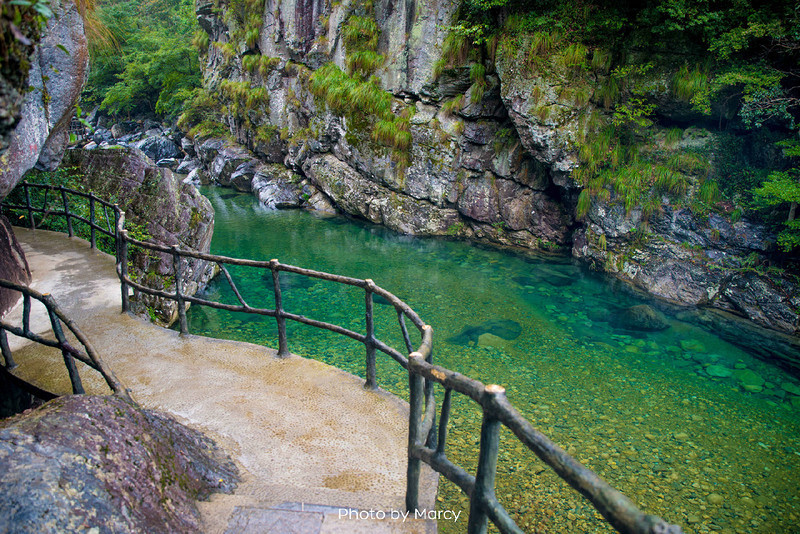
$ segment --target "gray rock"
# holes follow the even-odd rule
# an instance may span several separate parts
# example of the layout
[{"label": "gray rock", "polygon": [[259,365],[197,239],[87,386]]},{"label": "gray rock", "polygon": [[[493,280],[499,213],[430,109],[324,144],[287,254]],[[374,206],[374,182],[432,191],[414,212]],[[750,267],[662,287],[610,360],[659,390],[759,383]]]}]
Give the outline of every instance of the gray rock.
[{"label": "gray rock", "polygon": [[134,147],[145,153],[149,158],[155,162],[165,159],[174,158],[178,158],[181,153],[179,148],[173,141],[158,134],[146,137],[140,141],[135,143]]},{"label": "gray rock", "polygon": [[648,305],[643,304],[630,307],[619,313],[617,318],[619,322],[623,327],[636,330],[651,331],[658,331],[666,329],[670,326],[665,317]]},{"label": "gray rock", "polygon": [[161,167],[170,168],[168,169],[174,170],[178,167],[179,161],[175,158],[164,158],[156,161],[156,166]]},{"label": "gray rock", "polygon": [[55,7],[56,15],[50,19],[44,31],[44,35],[32,59],[27,83],[31,88],[25,97],[21,113],[21,118],[10,139],[9,146],[0,163],[0,198],[4,198],[20,179],[22,175],[39,162],[39,168],[54,170],[60,162],[67,139],[67,134],[75,103],[78,99],[88,72],[88,45],[83,30],[83,20],[74,3],[68,0]]},{"label": "gray rock", "polygon": [[203,163],[210,164],[216,156],[219,151],[225,144],[226,140],[219,138],[209,138],[199,143],[201,144],[195,144],[197,154]]},{"label": "gray rock", "polygon": [[259,164],[258,160],[249,160],[240,164],[233,173],[231,173],[229,185],[239,191],[244,192],[249,192],[253,191],[253,178],[256,173]]},{"label": "gray rock", "polygon": [[182,160],[174,170],[177,174],[188,174],[201,166],[200,161],[192,157],[188,156]]},{"label": "gray rock", "polygon": [[214,181],[223,186],[231,186],[231,177],[235,170],[243,163],[252,160],[252,157],[246,149],[236,145],[228,144],[221,147],[214,158],[209,167],[209,175]]},{"label": "gray rock", "polygon": [[[271,209],[300,208],[303,203],[303,190],[300,184],[301,178],[290,170],[279,164],[266,164],[255,167],[252,181],[252,190],[264,206]],[[308,197],[312,194],[309,190]]]},{"label": "gray rock", "polygon": [[58,398],[37,409],[2,422],[0,433],[0,532],[201,532],[203,524],[195,502],[219,491],[230,493],[236,485],[238,473],[234,463],[208,438],[165,415],[150,411],[116,397],[78,395]]},{"label": "gray rock", "polygon": [[196,185],[209,185],[211,182],[210,178],[207,172],[202,168],[198,167],[189,172],[186,177],[183,181],[183,183],[190,183]]},{"label": "gray rock", "polygon": [[182,137],[180,143],[181,149],[185,152],[188,157],[193,158],[196,156],[196,153],[193,141],[186,137]]},{"label": "gray rock", "polygon": [[110,131],[102,128],[98,128],[92,136],[92,140],[99,145],[104,142],[110,142],[114,140],[113,135]]}]

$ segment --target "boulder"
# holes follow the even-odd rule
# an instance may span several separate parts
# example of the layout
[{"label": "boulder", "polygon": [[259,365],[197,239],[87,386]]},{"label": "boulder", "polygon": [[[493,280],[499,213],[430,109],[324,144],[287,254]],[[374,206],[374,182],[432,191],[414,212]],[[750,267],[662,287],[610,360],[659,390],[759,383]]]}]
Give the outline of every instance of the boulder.
[{"label": "boulder", "polygon": [[194,143],[190,139],[186,137],[182,137],[180,143],[182,151],[187,154],[188,157],[193,158],[197,155],[195,150]]},{"label": "boulder", "polygon": [[253,159],[246,149],[237,145],[230,144],[226,144],[219,149],[209,167],[209,174],[214,181],[223,186],[231,186],[231,177],[235,170],[242,164]]},{"label": "boulder", "polygon": [[0,532],[199,532],[203,530],[196,501],[206,499],[215,492],[231,493],[237,482],[238,473],[234,463],[206,436],[177,422],[172,418],[113,396],[63,396],[37,408],[0,423]]},{"label": "boulder", "polygon": [[628,329],[647,331],[658,331],[666,329],[670,326],[666,319],[662,314],[646,304],[631,306],[619,313],[617,318],[620,325]]},{"label": "boulder", "polygon": [[[30,61],[36,49],[37,44],[41,36],[39,21],[33,16],[27,16],[20,20],[14,20],[14,10],[3,10],[0,14],[0,40],[3,44],[5,52],[0,70],[0,157],[2,157],[9,145],[11,136],[19,122],[28,84],[28,76],[30,69]],[[15,33],[22,35],[21,40]],[[4,188],[0,182],[0,190]]]},{"label": "boulder", "polygon": [[106,129],[100,128],[96,129],[91,138],[94,143],[99,144],[106,142],[110,142],[114,140],[112,132]]},{"label": "boulder", "polygon": [[149,158],[155,162],[169,158],[178,158],[181,154],[179,147],[171,140],[158,134],[149,136],[134,144],[134,147],[145,153]]},{"label": "boulder", "polygon": [[[252,190],[264,206],[271,209],[299,208],[303,203],[303,189],[300,184],[301,177],[280,164],[266,164],[256,167],[252,180]],[[309,190],[308,195],[309,199],[313,193]]]},{"label": "boulder", "polygon": [[[86,188],[105,198],[115,198],[125,212],[127,221],[144,229],[154,242],[168,246],[174,245],[207,253],[213,232],[214,212],[210,203],[193,185],[183,183],[168,169],[154,166],[141,151],[131,148],[89,151],[78,149],[68,151],[66,158],[68,164],[77,168],[84,177]],[[149,283],[159,289],[174,288],[174,276],[171,255],[152,252],[147,254],[134,252],[131,256],[132,263],[141,276],[147,275]],[[131,303],[132,309],[138,313],[147,314],[147,307],[154,308],[161,323],[170,324],[177,318],[177,304],[173,301],[139,294]],[[184,268],[182,291],[190,296],[206,285],[213,273],[213,267],[205,261],[191,260]]]},{"label": "boulder", "polygon": [[184,178],[183,183],[189,184],[200,185],[208,185],[211,183],[209,177],[207,173],[204,169],[200,168],[196,168],[189,172],[185,179]]},{"label": "boulder", "polygon": [[742,388],[748,391],[756,393],[761,392],[766,381],[759,375],[753,371],[748,369],[737,369],[732,372],[733,377],[739,381]]},{"label": "boulder", "polygon": [[174,171],[178,167],[179,161],[175,158],[164,158],[156,161],[156,166],[161,167],[168,168]]},{"label": "boulder", "polygon": [[202,165],[196,158],[190,156],[186,156],[173,171],[179,174],[188,174]]},{"label": "boulder", "polygon": [[231,175],[229,185],[238,191],[243,192],[250,192],[253,190],[252,186],[253,178],[259,165],[258,160],[249,160],[240,164]]},{"label": "boulder", "polygon": [[[0,214],[0,278],[19,284],[26,285],[31,282],[31,274],[22,248],[16,239],[10,221],[4,216]],[[18,293],[0,287],[0,318],[17,303],[22,296]]]},{"label": "boulder", "polygon": [[47,170],[54,170],[59,164],[68,140],[68,127],[73,115],[74,105],[78,99],[88,72],[88,45],[83,29],[83,20],[74,2],[66,0],[55,9],[55,15],[49,21],[44,31],[44,35],[31,60],[27,83],[30,87],[20,112],[21,118],[10,138],[8,149],[0,162],[0,198],[4,198],[27,171],[36,165]]},{"label": "boulder", "polygon": [[225,145],[226,141],[220,138],[209,138],[195,145],[197,154],[202,162],[209,165],[214,159],[219,151]]}]

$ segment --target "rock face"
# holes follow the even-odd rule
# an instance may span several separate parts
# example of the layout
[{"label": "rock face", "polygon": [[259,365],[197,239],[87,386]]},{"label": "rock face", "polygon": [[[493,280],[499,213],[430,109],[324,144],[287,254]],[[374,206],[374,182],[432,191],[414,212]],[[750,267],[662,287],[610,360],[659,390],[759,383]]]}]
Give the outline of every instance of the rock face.
[{"label": "rock face", "polygon": [[[398,161],[397,154],[371,137],[373,126],[358,126],[359,117],[337,117],[309,93],[308,71],[331,61],[345,72],[348,54],[342,33],[358,8],[344,4],[331,7],[322,2],[266,2],[260,38],[254,50],[272,67],[251,71],[244,56],[226,58],[219,48],[240,31],[234,16],[226,18],[204,5],[198,6],[198,20],[213,42],[204,63],[209,82],[223,93],[228,82],[266,88],[269,93],[268,112],[254,119],[257,110],[225,118],[234,138],[264,162],[281,163],[308,180],[304,194],[309,198],[322,194],[340,210],[407,234],[461,236],[530,248],[568,245],[572,215],[561,203],[548,170],[523,149],[501,99],[499,79],[493,75],[487,76],[485,94],[443,111],[443,104],[471,87],[469,69],[462,69],[435,80],[433,69],[456,5],[448,2],[433,2],[419,7],[410,2],[375,2],[373,15],[379,36],[378,50],[386,60],[375,73],[385,91],[394,96],[394,113],[410,116],[408,128],[412,138],[407,165]],[[194,144],[197,153],[216,182],[228,186],[230,173],[247,157],[240,152],[203,140]],[[254,129],[266,126],[282,133],[268,142],[255,140]],[[320,16],[327,17],[327,28],[320,23]],[[209,149],[216,151],[214,158],[208,157]],[[240,191],[248,189],[233,183]]]},{"label": "rock face", "polygon": [[[586,229],[579,230],[574,237],[573,255],[590,261],[657,296],[674,303],[713,307],[740,314],[763,326],[792,334],[797,333],[800,298],[797,286],[790,281],[745,269],[745,258],[765,253],[775,238],[760,226],[744,221],[733,224],[716,214],[709,215],[707,225],[699,224],[696,217],[687,209],[672,209],[669,205],[651,222],[652,234],[643,235],[636,230],[642,212],[635,211],[626,217],[622,207],[609,208],[601,205],[590,210]],[[595,240],[588,238],[586,234],[605,237],[605,250]]]},{"label": "rock face", "polygon": [[[19,20],[14,20],[14,10],[3,10],[0,14],[0,46],[4,51],[0,66],[0,158],[3,157],[9,145],[10,139],[20,119],[21,111],[25,98],[30,62],[40,37],[39,24],[33,9],[28,10],[20,9],[21,16]],[[3,189],[8,186],[0,185]]]},{"label": "rock face", "polygon": [[[168,246],[173,245],[208,253],[213,230],[213,209],[207,199],[200,194],[193,185],[183,183],[168,169],[154,166],[140,150],[129,148],[88,150],[78,149],[68,151],[65,161],[67,165],[76,167],[85,177],[87,187],[103,198],[116,198],[120,206],[126,213],[126,228],[141,239],[144,232],[154,242]],[[146,253],[134,253],[131,257],[134,266],[150,287],[174,291],[174,272],[170,255],[152,252]],[[161,323],[170,324],[177,318],[177,303],[139,294],[132,304],[134,311],[147,314],[149,308],[156,313],[156,317]],[[183,294],[192,294],[204,287],[214,272],[206,261],[192,260],[184,267]]]},{"label": "rock face", "polygon": [[44,35],[31,61],[28,84],[32,89],[27,93],[21,113],[22,119],[16,128],[7,151],[0,160],[0,198],[4,198],[25,172],[35,165],[42,169],[54,170],[59,164],[68,140],[68,130],[75,104],[79,97],[88,72],[88,46],[83,27],[83,21],[75,4],[68,0],[61,3],[44,31]]},{"label": "rock face", "polygon": [[232,461],[219,451],[210,439],[164,415],[144,409],[116,397],[69,396],[54,400],[37,409],[0,422],[0,525],[2,532],[201,532],[201,522],[195,501],[206,499],[214,492],[231,492],[236,485],[238,473]]},{"label": "rock face", "polygon": [[[716,308],[740,314],[765,327],[796,336],[800,327],[800,300],[795,284],[772,274],[771,279],[741,268],[751,252],[762,258],[770,250],[772,237],[760,226],[715,215],[703,216],[665,200],[642,234],[646,217],[635,209],[627,215],[619,198],[596,199],[587,217],[575,218],[582,185],[575,176],[581,169],[581,144],[600,130],[591,124],[608,122],[611,112],[593,96],[591,84],[566,63],[550,57],[534,67],[521,48],[499,44],[492,61],[456,52],[439,57],[443,50],[453,50],[446,27],[452,24],[456,4],[439,0],[425,3],[380,1],[333,3],[266,0],[259,27],[248,28],[244,19],[208,3],[197,4],[198,21],[209,37],[209,48],[201,57],[208,91],[229,111],[219,118],[248,155],[221,139],[196,138],[193,148],[212,180],[260,195],[266,190],[256,184],[253,159],[290,168],[301,185],[301,196],[406,234],[447,235],[530,249],[571,249],[574,256],[675,304]],[[373,111],[365,104],[378,88],[392,114]],[[686,120],[686,104],[667,105],[676,120]],[[654,78],[654,98],[669,100],[662,80]],[[238,91],[251,96],[260,105],[242,106]],[[370,36],[370,45],[353,38],[354,30]],[[364,66],[363,57],[379,54],[376,63]],[[589,75],[602,78],[610,75],[601,69]],[[257,40],[242,37],[256,30]],[[698,146],[701,138],[684,140]]]},{"label": "rock face", "polygon": [[[4,216],[0,215],[0,278],[19,284],[26,285],[30,282],[31,274],[23,251],[15,237],[9,220]],[[0,288],[0,318],[17,303],[20,297],[19,293]]]},{"label": "rock face", "polygon": [[[24,8],[19,8],[23,15],[21,20],[7,20],[5,9],[0,17],[3,33],[0,49],[4,50],[0,70],[0,200],[6,197],[27,170],[37,164],[53,170],[59,163],[66,144],[73,107],[79,96],[88,70],[88,49],[82,19],[74,3],[68,0],[53,8],[56,13],[43,32],[45,37],[37,44],[40,34],[32,9],[28,14]],[[30,276],[24,254],[14,236],[6,219],[0,216],[0,277],[20,283],[29,283]],[[11,293],[0,290],[0,317],[13,305],[15,300]]]}]

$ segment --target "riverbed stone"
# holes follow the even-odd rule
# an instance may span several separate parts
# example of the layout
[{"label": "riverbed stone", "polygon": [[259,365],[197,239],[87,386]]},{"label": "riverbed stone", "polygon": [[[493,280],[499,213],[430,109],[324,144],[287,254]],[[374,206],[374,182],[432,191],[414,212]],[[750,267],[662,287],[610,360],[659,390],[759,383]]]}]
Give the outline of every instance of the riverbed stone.
[{"label": "riverbed stone", "polygon": [[669,324],[663,314],[654,310],[651,306],[644,304],[629,307],[618,314],[618,322],[624,327],[636,330],[651,331],[660,331],[669,328]]},{"label": "riverbed stone", "polygon": [[744,390],[752,392],[762,392],[765,381],[762,377],[753,371],[748,369],[737,369],[733,371],[733,375],[740,383],[740,384]]},{"label": "riverbed stone", "polygon": [[682,349],[687,352],[703,353],[707,353],[706,347],[698,340],[691,339],[689,340],[680,340],[679,344]]},{"label": "riverbed stone", "polygon": [[784,391],[791,394],[796,396],[800,396],[800,386],[793,382],[785,381],[780,384],[780,388]]},{"label": "riverbed stone", "polygon": [[706,368],[706,372],[709,376],[723,378],[730,377],[734,371],[722,365],[717,364],[713,364]]}]

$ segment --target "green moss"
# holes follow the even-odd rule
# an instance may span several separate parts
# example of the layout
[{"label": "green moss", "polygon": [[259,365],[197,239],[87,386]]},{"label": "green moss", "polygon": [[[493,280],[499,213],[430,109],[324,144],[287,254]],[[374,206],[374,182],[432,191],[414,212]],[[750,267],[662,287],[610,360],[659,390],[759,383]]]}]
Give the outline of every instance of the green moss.
[{"label": "green moss", "polygon": [[381,88],[379,80],[375,77],[363,81],[359,76],[353,76],[344,72],[331,62],[316,70],[311,76],[309,87],[313,95],[327,106],[333,113],[348,118],[348,129],[353,128],[364,131],[369,131],[372,140],[390,149],[393,160],[403,169],[410,165],[412,137],[410,131],[410,119],[416,109],[408,106],[399,114],[393,113],[393,97]]}]

